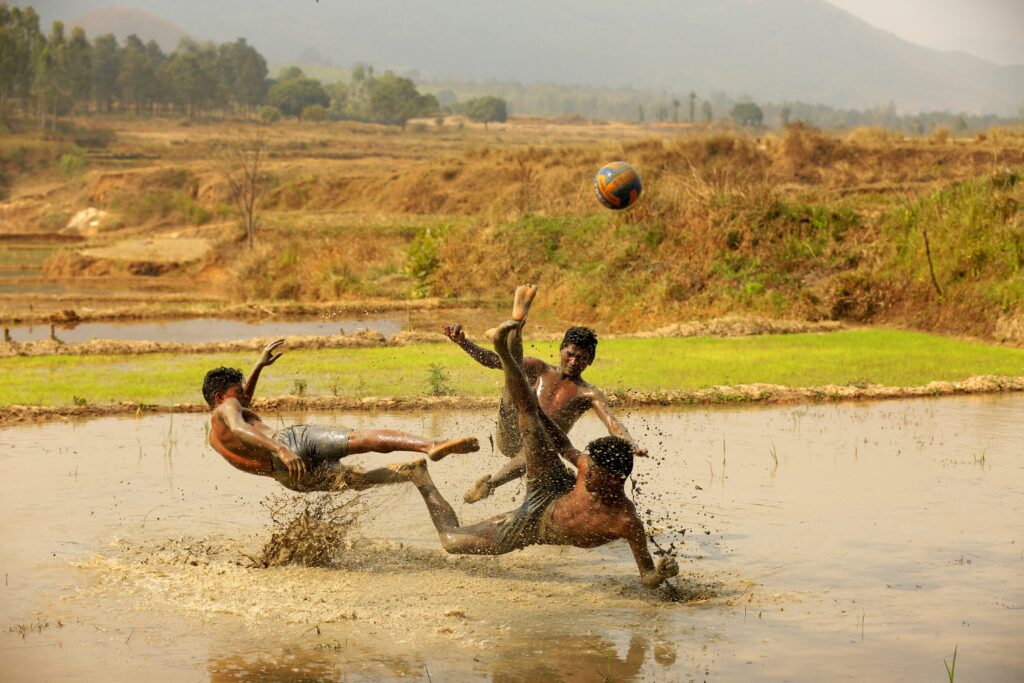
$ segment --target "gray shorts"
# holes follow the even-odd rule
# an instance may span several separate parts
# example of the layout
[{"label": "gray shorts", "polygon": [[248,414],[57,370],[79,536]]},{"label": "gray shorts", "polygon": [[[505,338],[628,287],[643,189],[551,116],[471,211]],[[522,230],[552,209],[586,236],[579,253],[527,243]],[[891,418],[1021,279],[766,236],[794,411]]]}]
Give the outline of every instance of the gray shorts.
[{"label": "gray shorts", "polygon": [[[296,425],[278,431],[272,439],[286,446],[302,459],[311,473],[319,467],[327,467],[348,455],[348,447],[350,430],[342,427],[323,427],[312,425]],[[272,458],[275,476],[280,473],[287,475],[287,470],[276,458]]]}]

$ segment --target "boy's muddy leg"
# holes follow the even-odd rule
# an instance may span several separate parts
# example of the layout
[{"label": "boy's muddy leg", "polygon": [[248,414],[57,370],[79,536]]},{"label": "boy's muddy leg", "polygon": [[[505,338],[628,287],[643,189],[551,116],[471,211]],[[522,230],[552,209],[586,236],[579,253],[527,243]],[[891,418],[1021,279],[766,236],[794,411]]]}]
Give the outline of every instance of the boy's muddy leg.
[{"label": "boy's muddy leg", "polygon": [[552,472],[552,468],[561,468],[557,453],[543,421],[538,401],[521,366],[512,358],[506,342],[508,335],[522,323],[510,319],[498,327],[494,343],[495,350],[502,363],[505,376],[505,387],[518,410],[520,430],[522,435],[527,477],[535,478],[540,477]]},{"label": "boy's muddy leg", "polygon": [[347,488],[357,491],[362,491],[379,486],[409,482],[416,463],[426,463],[422,458],[412,463],[406,463],[377,468],[370,470],[359,467],[350,468],[339,464],[340,471],[339,476],[339,488]]},{"label": "boy's muddy leg", "polygon": [[407,479],[415,485],[423,498],[442,545],[447,552],[459,554],[488,554],[493,546],[493,533],[496,527],[493,523],[486,522],[466,527],[461,527],[457,516],[453,509],[436,488],[423,458],[406,465]]},{"label": "boy's muddy leg", "polygon": [[463,437],[444,441],[430,440],[414,435],[394,430],[350,431],[348,441],[348,455],[370,452],[389,453],[396,451],[407,451],[425,453],[431,460],[438,461],[450,454],[475,452],[479,450],[478,440],[474,437]]}]

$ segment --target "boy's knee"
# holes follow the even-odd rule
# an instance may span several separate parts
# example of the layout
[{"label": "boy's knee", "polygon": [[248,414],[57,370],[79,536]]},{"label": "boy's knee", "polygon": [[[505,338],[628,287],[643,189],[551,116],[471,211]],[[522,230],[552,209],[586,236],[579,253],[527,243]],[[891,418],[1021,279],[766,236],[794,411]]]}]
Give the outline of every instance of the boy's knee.
[{"label": "boy's knee", "polygon": [[462,544],[459,539],[454,538],[450,533],[440,533],[439,536],[442,547],[448,554],[463,554]]}]

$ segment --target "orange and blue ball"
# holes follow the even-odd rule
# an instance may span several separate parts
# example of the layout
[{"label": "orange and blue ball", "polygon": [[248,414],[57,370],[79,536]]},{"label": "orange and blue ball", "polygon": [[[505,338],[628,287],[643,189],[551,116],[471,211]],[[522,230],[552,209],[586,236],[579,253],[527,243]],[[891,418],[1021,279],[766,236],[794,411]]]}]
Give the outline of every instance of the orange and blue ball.
[{"label": "orange and blue ball", "polygon": [[605,165],[597,174],[594,181],[594,186],[598,200],[607,208],[615,210],[624,210],[636,202],[642,191],[642,182],[638,173],[629,163],[617,161]]}]

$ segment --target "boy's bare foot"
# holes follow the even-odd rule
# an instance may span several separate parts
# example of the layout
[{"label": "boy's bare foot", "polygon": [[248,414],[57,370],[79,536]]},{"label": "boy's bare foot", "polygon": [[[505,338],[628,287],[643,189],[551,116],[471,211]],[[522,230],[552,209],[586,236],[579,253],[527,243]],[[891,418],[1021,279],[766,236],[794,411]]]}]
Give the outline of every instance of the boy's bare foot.
[{"label": "boy's bare foot", "polygon": [[426,484],[432,484],[425,458],[419,458],[412,461],[388,466],[395,474],[401,477],[404,481],[408,481],[418,486]]},{"label": "boy's bare foot", "polygon": [[525,322],[527,316],[531,305],[538,291],[538,286],[534,284],[519,285],[515,291],[513,308],[511,318],[520,322]]},{"label": "boy's bare foot", "polygon": [[468,504],[472,504],[488,497],[493,493],[493,487],[490,482],[492,476],[488,474],[483,476],[476,482],[472,488],[465,493],[463,499]]},{"label": "boy's bare foot", "polygon": [[436,442],[434,446],[428,451],[427,456],[433,461],[439,461],[451,454],[461,454],[475,452],[479,450],[479,443],[477,438],[468,436],[441,442]]}]

